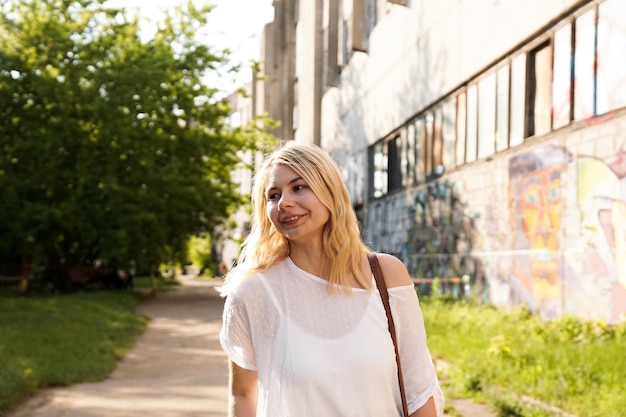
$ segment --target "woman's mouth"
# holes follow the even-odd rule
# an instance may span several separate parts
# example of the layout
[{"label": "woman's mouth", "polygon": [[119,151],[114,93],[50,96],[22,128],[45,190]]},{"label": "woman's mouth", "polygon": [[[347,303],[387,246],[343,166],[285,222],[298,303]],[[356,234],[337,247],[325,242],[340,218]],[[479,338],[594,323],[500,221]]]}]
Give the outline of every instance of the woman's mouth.
[{"label": "woman's mouth", "polygon": [[291,216],[286,217],[280,221],[282,222],[280,223],[287,224],[293,223],[295,222],[301,218],[301,216],[297,215],[293,215]]}]

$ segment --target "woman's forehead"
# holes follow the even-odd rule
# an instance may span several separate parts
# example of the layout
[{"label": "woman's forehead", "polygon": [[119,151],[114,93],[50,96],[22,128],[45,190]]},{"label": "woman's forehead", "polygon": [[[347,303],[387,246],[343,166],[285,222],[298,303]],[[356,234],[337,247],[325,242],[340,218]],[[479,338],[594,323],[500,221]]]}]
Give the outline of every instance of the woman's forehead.
[{"label": "woman's forehead", "polygon": [[286,165],[282,164],[278,164],[269,168],[268,172],[268,176],[267,187],[270,188],[274,186],[283,184],[287,184],[297,179],[301,179],[301,175],[297,173],[294,169]]}]

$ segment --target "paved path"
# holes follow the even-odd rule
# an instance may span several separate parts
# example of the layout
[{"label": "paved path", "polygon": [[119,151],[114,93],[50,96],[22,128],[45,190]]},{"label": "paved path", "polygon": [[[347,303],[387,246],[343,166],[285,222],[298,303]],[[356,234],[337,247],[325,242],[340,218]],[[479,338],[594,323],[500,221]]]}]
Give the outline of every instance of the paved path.
[{"label": "paved path", "polygon": [[[160,293],[139,305],[139,312],[151,319],[148,329],[107,380],[96,383],[77,384],[69,387],[40,390],[37,395],[9,413],[8,417],[227,417],[227,360],[219,345],[218,334],[220,329],[223,300],[217,295],[213,282],[189,279],[182,276],[183,286],[170,291]],[[451,401],[462,417],[495,417],[487,409],[468,400]]]},{"label": "paved path", "polygon": [[183,278],[185,285],[172,291],[162,292],[140,305],[139,312],[151,318],[148,329],[140,339],[133,350],[123,359],[109,378],[103,382],[74,385],[70,387],[43,390],[6,417],[225,417],[227,408],[227,360],[219,345],[218,339],[223,303],[210,282]]}]

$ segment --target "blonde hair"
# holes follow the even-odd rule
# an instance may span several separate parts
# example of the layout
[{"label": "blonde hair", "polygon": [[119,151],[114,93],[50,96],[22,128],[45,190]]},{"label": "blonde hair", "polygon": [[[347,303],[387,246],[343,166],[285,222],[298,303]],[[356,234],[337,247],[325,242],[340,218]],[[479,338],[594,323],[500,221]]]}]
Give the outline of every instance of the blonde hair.
[{"label": "blonde hair", "polygon": [[298,143],[290,141],[282,145],[266,158],[254,179],[252,194],[253,211],[251,221],[251,231],[245,240],[236,266],[228,272],[224,285],[220,289],[220,293],[225,296],[238,282],[255,273],[264,271],[285,259],[289,254],[289,244],[287,238],[276,230],[266,214],[266,190],[272,168],[278,165],[284,165],[294,170],[311,188],[313,192],[320,201],[330,211],[330,217],[323,231],[323,246],[328,263],[325,268],[326,276],[329,282],[329,293],[335,288],[342,289],[349,293],[351,289],[347,279],[348,273],[352,273],[361,286],[368,289],[372,288],[370,277],[362,276],[361,269],[362,256],[371,250],[362,242],[357,219],[351,204],[349,195],[335,163],[326,152],[316,145]]}]

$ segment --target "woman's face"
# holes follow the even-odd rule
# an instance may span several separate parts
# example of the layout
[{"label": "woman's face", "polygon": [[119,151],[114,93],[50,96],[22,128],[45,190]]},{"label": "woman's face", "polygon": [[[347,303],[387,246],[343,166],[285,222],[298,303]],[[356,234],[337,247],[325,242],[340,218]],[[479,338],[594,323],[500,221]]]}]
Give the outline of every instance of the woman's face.
[{"label": "woman's face", "polygon": [[290,241],[297,241],[310,242],[316,239],[321,239],[324,228],[330,217],[330,212],[320,201],[309,186],[307,182],[292,169],[284,165],[277,165],[271,168],[268,184],[265,193],[267,201],[266,208],[267,215],[274,227]]}]

